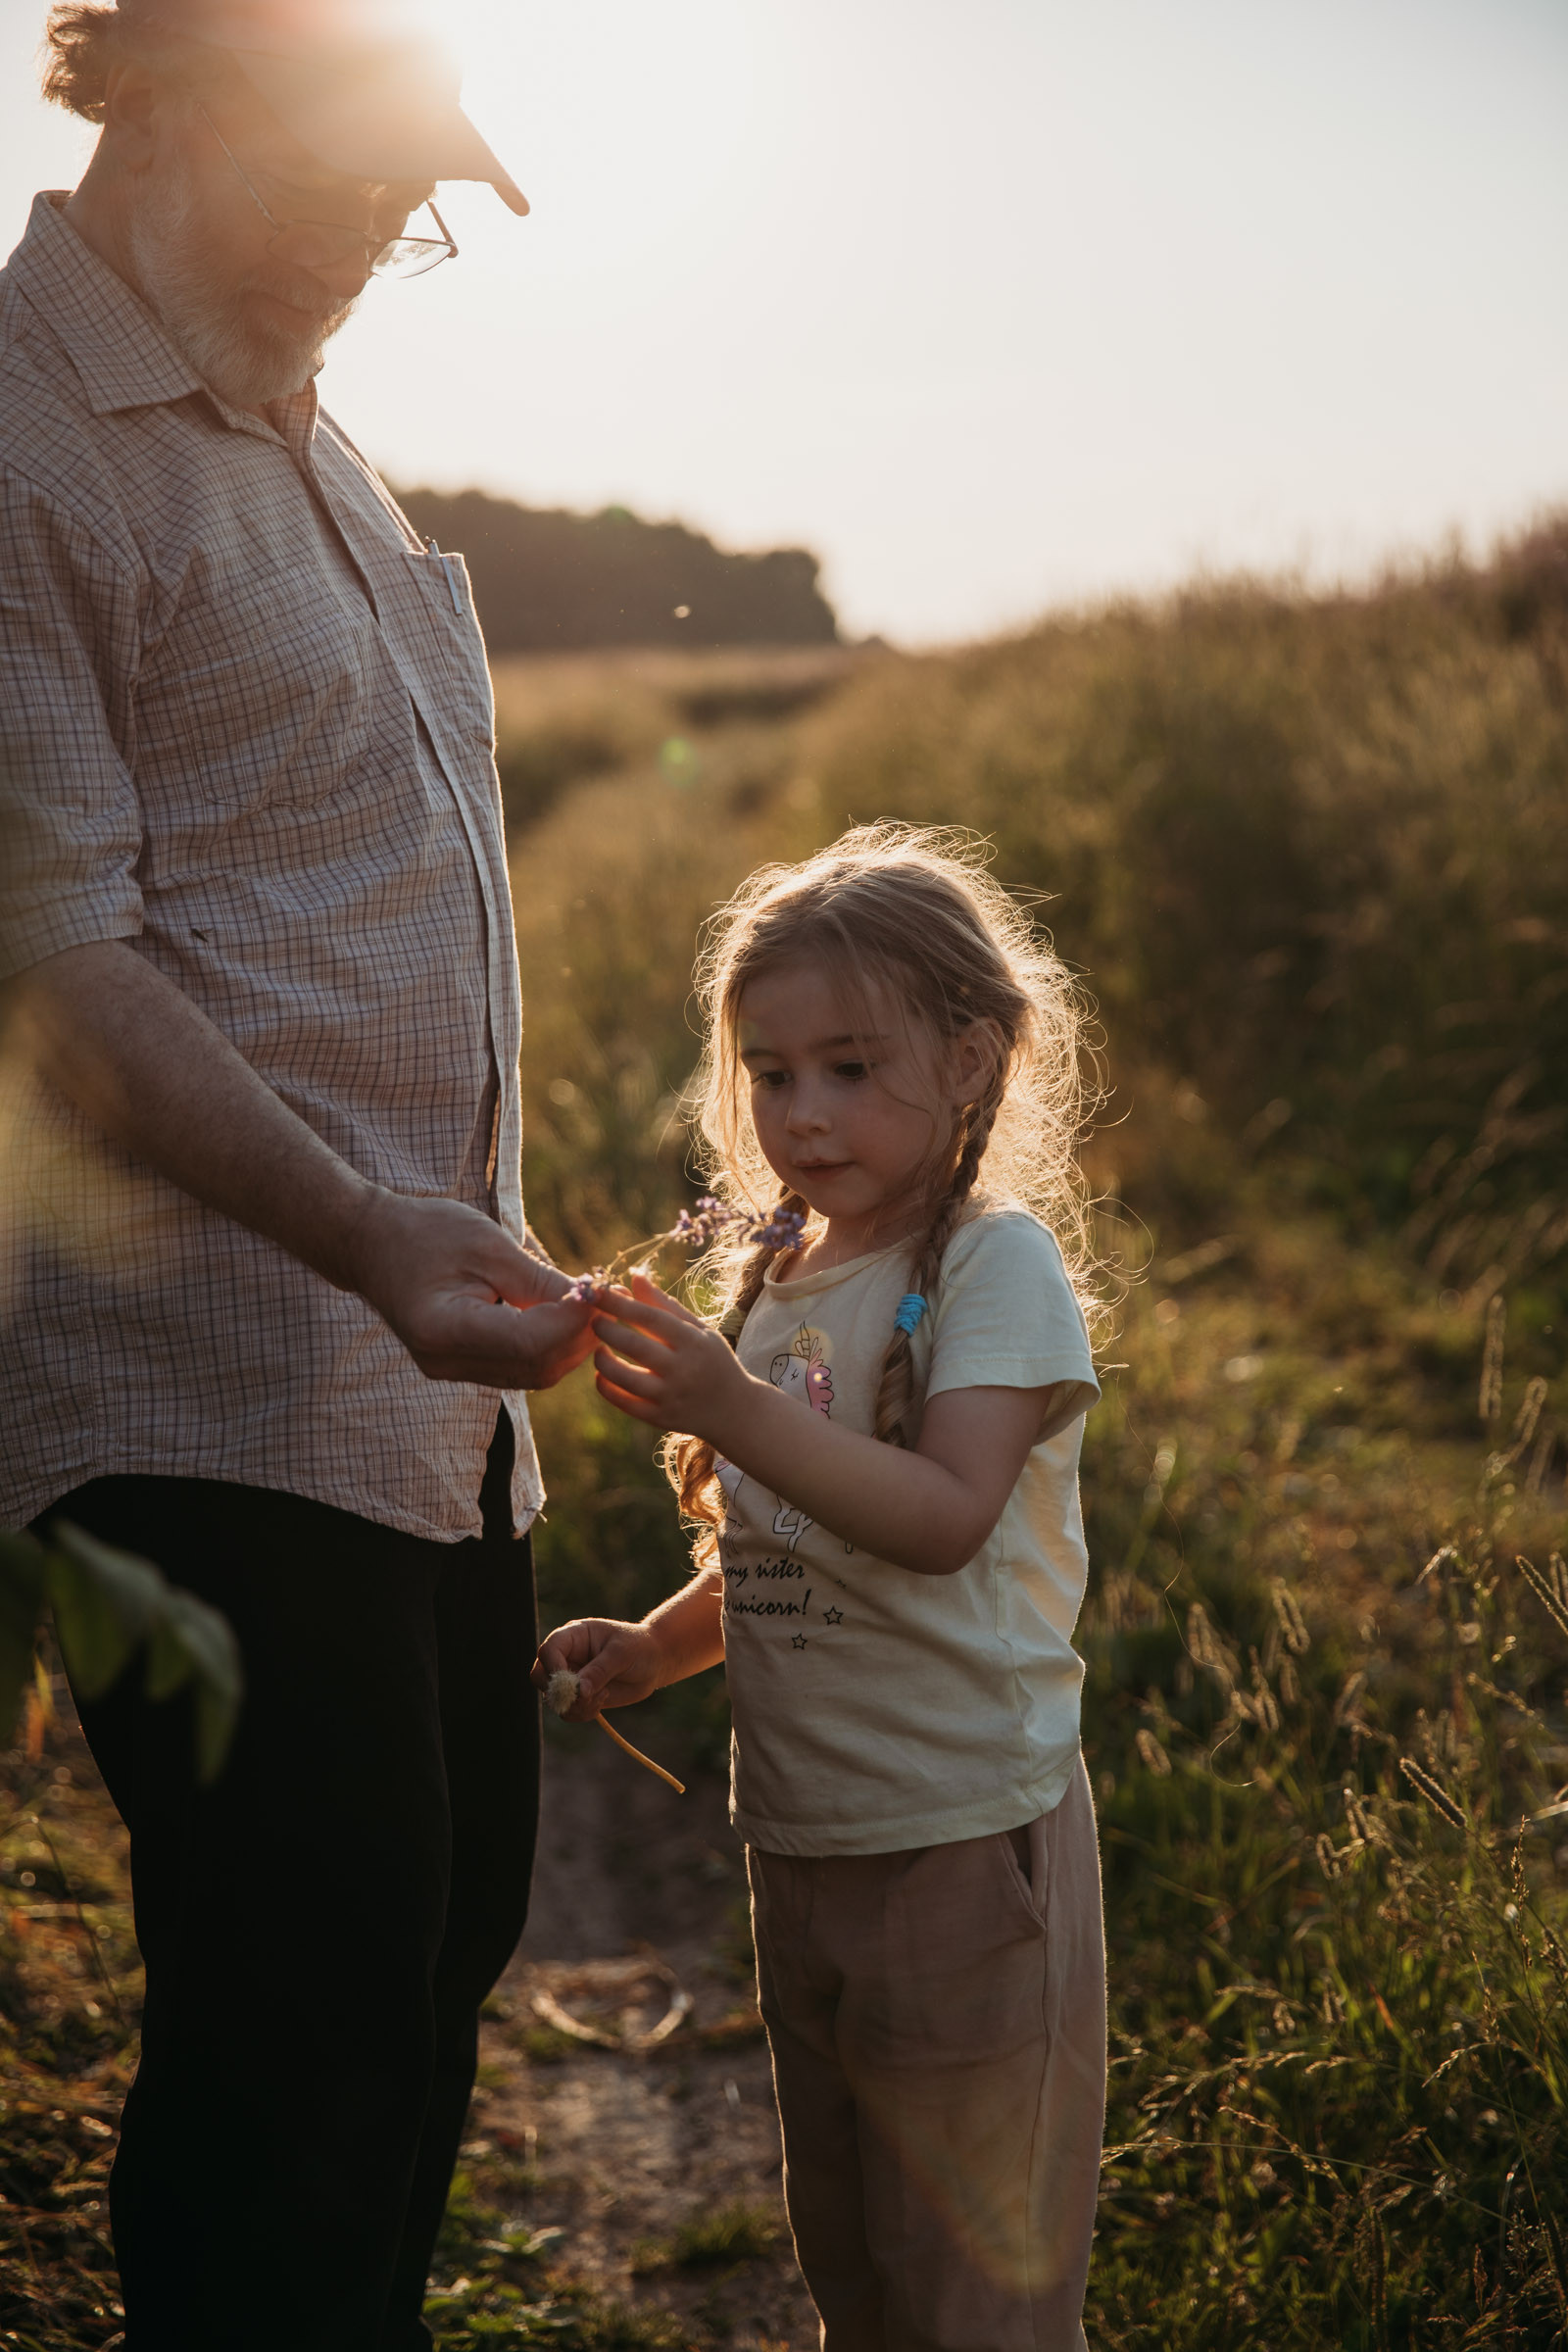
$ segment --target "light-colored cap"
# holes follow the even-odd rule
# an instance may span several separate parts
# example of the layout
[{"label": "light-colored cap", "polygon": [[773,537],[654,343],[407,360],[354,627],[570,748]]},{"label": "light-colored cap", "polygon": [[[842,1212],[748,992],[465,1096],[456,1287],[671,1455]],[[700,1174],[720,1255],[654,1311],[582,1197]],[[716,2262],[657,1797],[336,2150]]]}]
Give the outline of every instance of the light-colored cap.
[{"label": "light-colored cap", "polygon": [[450,51],[414,26],[400,8],[379,0],[119,0],[120,11],[225,50],[277,118],[322,164],[357,178],[379,182],[479,180],[491,183],[515,215],[527,215],[529,203],[460,106],[461,71]]}]

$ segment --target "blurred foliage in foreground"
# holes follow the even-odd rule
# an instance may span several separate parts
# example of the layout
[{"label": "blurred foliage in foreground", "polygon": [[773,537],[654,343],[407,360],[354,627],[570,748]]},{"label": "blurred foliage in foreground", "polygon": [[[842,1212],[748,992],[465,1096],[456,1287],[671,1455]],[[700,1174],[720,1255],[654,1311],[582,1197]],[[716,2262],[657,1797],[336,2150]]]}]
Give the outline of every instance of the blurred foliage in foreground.
[{"label": "blurred foliage in foreground", "polygon": [[127,2083],[139,1979],[132,1936],[123,1837],[63,1697],[46,1630],[45,1607],[76,1691],[98,1698],[126,1671],[140,1671],[155,1701],[189,1690],[196,1776],[210,1782],[221,1769],[237,1721],[244,1684],[237,1644],[227,1620],[193,1594],[171,1586],[155,1566],[57,1521],[45,1538],[0,1532],[0,2334],[7,2343],[53,2352],[60,2347],[102,2343],[120,2311],[104,2214],[117,2109]]},{"label": "blurred foliage in foreground", "polygon": [[236,1727],[243,1690],[243,1672],[236,1639],[224,1616],[189,1592],[171,1586],[155,1565],[105,1544],[66,1521],[56,1521],[43,1540],[29,1533],[0,1534],[0,1746],[12,1737],[24,1707],[28,1747],[37,1750],[50,1704],[48,1672],[37,1644],[46,1600],[73,1688],[89,1701],[102,1696],[134,1662],[140,1665],[149,1698],[160,1701],[190,1688],[196,1771],[201,1782],[211,1782],[220,1770]]}]

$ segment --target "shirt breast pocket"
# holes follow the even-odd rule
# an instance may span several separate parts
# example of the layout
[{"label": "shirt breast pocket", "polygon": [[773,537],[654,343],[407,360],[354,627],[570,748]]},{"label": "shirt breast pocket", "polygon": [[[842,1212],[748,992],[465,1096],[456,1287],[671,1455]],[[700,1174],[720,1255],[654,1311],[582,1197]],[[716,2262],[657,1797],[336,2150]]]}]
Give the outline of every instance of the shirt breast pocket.
[{"label": "shirt breast pocket", "polygon": [[318,569],[255,564],[221,572],[207,564],[190,566],[174,614],[137,683],[138,768],[159,778],[165,796],[187,797],[209,816],[227,819],[273,807],[313,808],[335,799],[372,750],[388,665],[374,644],[374,620],[362,595],[346,592]]},{"label": "shirt breast pocket", "polygon": [[415,585],[410,621],[414,642],[410,647],[418,670],[433,686],[441,713],[468,743],[476,743],[488,754],[494,743],[494,701],[484,645],[474,605],[468,568],[462,554],[407,550],[404,569]]}]

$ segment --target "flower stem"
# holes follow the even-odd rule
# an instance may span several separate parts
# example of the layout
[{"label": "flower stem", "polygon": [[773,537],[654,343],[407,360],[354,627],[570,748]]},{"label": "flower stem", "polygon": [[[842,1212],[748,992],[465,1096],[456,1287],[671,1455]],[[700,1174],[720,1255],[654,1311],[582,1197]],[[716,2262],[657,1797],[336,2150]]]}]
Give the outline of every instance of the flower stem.
[{"label": "flower stem", "polygon": [[629,1742],[602,1714],[593,1719],[606,1734],[626,1753],[679,1793],[685,1794],[685,1787],[671,1774]]}]

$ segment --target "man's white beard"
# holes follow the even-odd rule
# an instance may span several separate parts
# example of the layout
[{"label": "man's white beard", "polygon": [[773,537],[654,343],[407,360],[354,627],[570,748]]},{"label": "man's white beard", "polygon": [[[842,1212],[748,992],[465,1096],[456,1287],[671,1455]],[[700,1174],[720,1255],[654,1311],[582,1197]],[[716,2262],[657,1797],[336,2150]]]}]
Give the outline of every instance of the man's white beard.
[{"label": "man's white beard", "polygon": [[[353,313],[355,302],[333,303],[318,282],[284,265],[252,273],[236,285],[223,281],[203,233],[200,192],[182,161],[145,195],[127,230],[127,242],[142,292],[176,348],[211,388],[233,407],[252,408],[302,390],[321,367],[326,343]],[[259,289],[313,305],[314,316],[302,315],[300,335],[246,315],[243,297]]]}]

